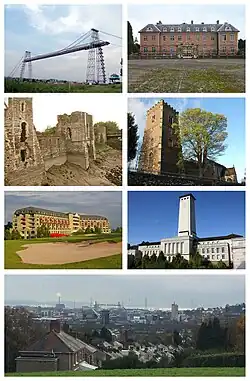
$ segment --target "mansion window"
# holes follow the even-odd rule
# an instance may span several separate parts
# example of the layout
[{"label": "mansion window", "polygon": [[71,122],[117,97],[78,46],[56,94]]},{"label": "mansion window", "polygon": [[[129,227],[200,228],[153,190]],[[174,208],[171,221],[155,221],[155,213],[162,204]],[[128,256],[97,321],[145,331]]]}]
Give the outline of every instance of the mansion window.
[{"label": "mansion window", "polygon": [[235,53],[235,50],[232,46],[231,49],[231,53]]},{"label": "mansion window", "polygon": [[232,30],[230,26],[229,28],[228,26],[224,29],[227,31],[231,31]]},{"label": "mansion window", "polygon": [[206,37],[208,37],[204,34],[202,37],[203,41],[206,41]]},{"label": "mansion window", "polygon": [[219,248],[216,248],[216,252],[219,253]]},{"label": "mansion window", "polygon": [[214,259],[214,257],[216,256],[212,255],[212,259]]},{"label": "mansion window", "polygon": [[180,35],[178,35],[178,41],[181,41],[182,40],[182,36]]},{"label": "mansion window", "polygon": [[227,39],[226,38],[226,34],[223,34],[221,37],[222,41],[226,41]]},{"label": "mansion window", "polygon": [[167,28],[163,28],[163,32],[167,32]]},{"label": "mansion window", "polygon": [[214,248],[213,249],[212,247],[211,252],[214,253]]},{"label": "mansion window", "polygon": [[152,47],[152,52],[156,52],[156,48],[154,47]]},{"label": "mansion window", "polygon": [[235,38],[233,37],[235,37],[234,34],[230,34],[230,41],[234,41]]},{"label": "mansion window", "polygon": [[218,255],[217,255],[217,259],[218,261],[220,256]]},{"label": "mansion window", "polygon": [[153,42],[155,39],[155,35],[153,35],[152,38]]},{"label": "mansion window", "polygon": [[146,47],[144,47],[144,52],[148,52],[148,48]]},{"label": "mansion window", "polygon": [[169,116],[169,122],[172,126],[173,122],[173,117],[171,116]]},{"label": "mansion window", "polygon": [[210,251],[208,247],[207,249],[207,253],[210,253]]},{"label": "mansion window", "polygon": [[199,28],[197,26],[196,28],[196,32],[199,32]]},{"label": "mansion window", "polygon": [[186,31],[189,32],[190,32],[190,28],[188,27]]},{"label": "mansion window", "polygon": [[179,26],[178,28],[178,32],[181,32],[182,30]]},{"label": "mansion window", "polygon": [[175,40],[174,35],[171,35],[170,37],[170,41],[174,41]]},{"label": "mansion window", "polygon": [[224,248],[223,246],[221,252],[224,253],[225,251],[224,252]]},{"label": "mansion window", "polygon": [[174,28],[172,26],[170,29],[170,32],[174,32]]},{"label": "mansion window", "polygon": [[163,39],[163,41],[166,41],[166,36],[164,34]]},{"label": "mansion window", "polygon": [[205,31],[206,33],[207,29],[206,27],[205,27],[203,27],[203,31]]},{"label": "mansion window", "polygon": [[203,247],[202,249],[202,253],[204,254],[205,253],[205,249]]},{"label": "mansion window", "polygon": [[223,253],[222,258],[223,259],[225,259],[225,255]]},{"label": "mansion window", "polygon": [[147,41],[147,36],[144,36],[144,41]]},{"label": "mansion window", "polygon": [[215,37],[213,36],[211,36],[211,40],[214,41],[215,39]]},{"label": "mansion window", "polygon": [[211,31],[215,31],[215,28],[213,27],[211,27]]},{"label": "mansion window", "polygon": [[153,31],[154,30],[150,27],[149,27],[145,30],[149,31]]},{"label": "mansion window", "polygon": [[226,52],[226,47],[224,47],[226,46],[222,47],[222,52]]}]

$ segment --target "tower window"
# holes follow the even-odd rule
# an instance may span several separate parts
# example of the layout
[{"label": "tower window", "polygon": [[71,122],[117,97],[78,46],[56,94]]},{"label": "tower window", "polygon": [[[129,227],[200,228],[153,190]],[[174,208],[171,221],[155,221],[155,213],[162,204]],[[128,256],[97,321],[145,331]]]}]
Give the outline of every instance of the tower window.
[{"label": "tower window", "polygon": [[21,112],[24,112],[25,110],[25,105],[23,101],[21,104]]},{"label": "tower window", "polygon": [[72,138],[71,129],[69,128],[66,130],[68,131],[68,135],[70,139]]},{"label": "tower window", "polygon": [[26,131],[26,124],[27,123],[23,122],[21,124],[21,137],[20,141],[23,142],[25,142],[26,138],[27,140]]},{"label": "tower window", "polygon": [[26,156],[26,150],[24,149],[20,151],[21,159],[22,162],[25,162]]}]

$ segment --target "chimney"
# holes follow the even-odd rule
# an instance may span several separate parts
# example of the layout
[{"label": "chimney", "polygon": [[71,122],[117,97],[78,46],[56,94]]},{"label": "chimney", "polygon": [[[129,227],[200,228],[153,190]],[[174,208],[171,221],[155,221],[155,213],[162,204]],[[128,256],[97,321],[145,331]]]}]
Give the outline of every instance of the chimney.
[{"label": "chimney", "polygon": [[202,25],[204,25],[204,22],[201,22]]},{"label": "chimney", "polygon": [[193,20],[191,20],[191,24],[193,24]]},{"label": "chimney", "polygon": [[51,320],[50,323],[50,332],[53,331],[54,331],[59,333],[60,331],[60,320]]},{"label": "chimney", "polygon": [[219,24],[219,20],[217,20],[216,23]]}]

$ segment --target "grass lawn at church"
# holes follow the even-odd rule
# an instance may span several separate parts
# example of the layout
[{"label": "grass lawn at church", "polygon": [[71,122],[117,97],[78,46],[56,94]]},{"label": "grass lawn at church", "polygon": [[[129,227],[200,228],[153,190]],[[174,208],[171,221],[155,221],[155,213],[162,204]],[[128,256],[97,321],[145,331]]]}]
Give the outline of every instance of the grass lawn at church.
[{"label": "grass lawn at church", "polygon": [[245,377],[245,368],[241,367],[237,368],[225,368],[227,367],[219,368],[212,368],[210,367],[204,368],[178,368],[140,369],[125,369],[103,370],[102,369],[93,371],[78,371],[56,372],[27,373],[13,373],[5,374],[5,376],[9,376],[14,377],[18,376],[29,377],[60,376],[64,377],[71,376],[85,377],[83,376],[91,377],[156,377],[214,377]]},{"label": "grass lawn at church", "polygon": [[121,253],[106,257],[98,258],[93,259],[80,262],[75,262],[57,265],[43,265],[41,264],[37,265],[33,264],[23,263],[17,252],[25,249],[24,245],[40,243],[65,242],[72,243],[77,243],[85,241],[90,241],[95,243],[106,242],[121,242],[122,238],[121,234],[113,233],[109,234],[91,235],[75,236],[55,238],[40,238],[25,240],[5,240],[5,269],[120,269],[122,266],[122,257]]}]

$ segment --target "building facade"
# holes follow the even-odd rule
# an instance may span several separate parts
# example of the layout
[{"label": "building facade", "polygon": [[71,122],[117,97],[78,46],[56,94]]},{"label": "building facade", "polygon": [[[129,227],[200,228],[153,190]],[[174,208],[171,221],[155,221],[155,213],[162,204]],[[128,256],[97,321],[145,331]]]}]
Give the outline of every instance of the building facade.
[{"label": "building facade", "polygon": [[62,330],[60,325],[60,321],[52,320],[50,324],[50,329],[48,333],[38,341],[34,343],[28,348],[26,350],[20,351],[19,355],[16,359],[16,372],[22,373],[54,371],[64,371],[71,370],[76,371],[85,369],[87,365],[92,366],[92,370],[101,367],[102,361],[106,360],[105,354],[94,347],[70,335]]},{"label": "building facade", "polygon": [[168,261],[172,261],[174,256],[180,254],[184,259],[189,260],[191,255],[198,253],[204,258],[214,263],[221,261],[225,263],[228,266],[233,266],[233,268],[245,268],[245,238],[240,235],[234,234],[223,236],[199,238],[196,232],[195,203],[195,197],[191,194],[180,196],[179,203],[178,236],[169,238],[164,238],[159,242],[149,242],[136,246],[134,246],[128,250],[128,255],[136,256],[140,254],[142,257],[146,255],[150,256],[154,255],[159,256],[160,252],[163,252]]},{"label": "building facade", "polygon": [[[147,109],[146,124],[144,131],[143,140],[139,158],[138,171],[147,173],[156,174],[180,173],[184,175],[192,176],[197,178],[199,175],[199,168],[197,162],[194,160],[183,160],[183,168],[180,170],[178,163],[182,156],[182,148],[179,139],[179,130],[178,126],[179,120],[179,113],[163,100],[161,100],[148,110]],[[237,175],[234,167],[228,168],[212,160],[207,159],[207,167],[204,174],[204,178],[206,178],[210,181],[225,181],[237,183]]]},{"label": "building facade", "polygon": [[12,222],[14,230],[17,230],[24,239],[29,238],[35,238],[37,235],[37,229],[44,225],[50,230],[50,234],[55,233],[69,235],[80,230],[85,230],[89,228],[93,229],[100,228],[102,233],[110,233],[111,231],[108,219],[105,217],[94,215],[87,215],[75,213],[65,213],[32,207],[27,207],[25,208],[19,209],[14,212]]},{"label": "building facade", "polygon": [[151,54],[159,54],[167,56],[176,56],[180,58],[192,57],[196,58],[200,56],[235,56],[238,51],[238,36],[239,30],[229,23],[225,21],[222,25],[217,19],[217,22],[213,24],[204,24],[206,23],[195,24],[192,20],[191,23],[173,24],[164,24],[160,21],[155,24],[149,24],[139,31],[140,35],[140,53],[144,55]]}]

